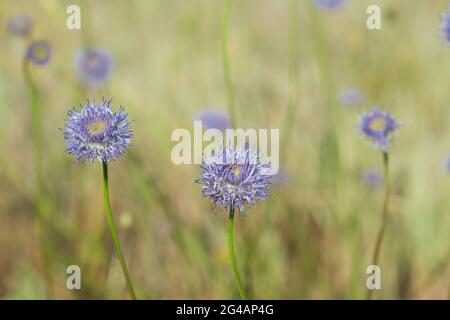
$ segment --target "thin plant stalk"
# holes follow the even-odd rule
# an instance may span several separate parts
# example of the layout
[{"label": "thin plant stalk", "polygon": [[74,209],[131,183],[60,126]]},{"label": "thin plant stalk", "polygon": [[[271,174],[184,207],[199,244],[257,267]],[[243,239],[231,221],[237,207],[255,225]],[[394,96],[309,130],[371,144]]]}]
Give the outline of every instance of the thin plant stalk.
[{"label": "thin plant stalk", "polygon": [[234,214],[234,210],[230,209],[229,217],[228,232],[228,246],[231,264],[232,264],[233,272],[236,284],[238,288],[241,300],[246,300],[247,298],[242,285],[239,272],[237,266],[234,249],[233,238],[233,230]]},{"label": "thin plant stalk", "polygon": [[223,18],[222,48],[223,62],[223,67],[224,79],[226,87],[227,101],[228,109],[233,126],[237,125],[236,123],[237,119],[235,102],[233,86],[231,76],[230,66],[229,47],[229,32],[230,18],[232,9],[233,1],[231,0],[225,0],[225,10]]},{"label": "thin plant stalk", "polygon": [[41,117],[37,89],[31,76],[28,60],[24,57],[23,64],[23,69],[24,77],[28,91],[31,111],[32,125],[33,153],[36,178],[36,183],[35,198],[37,210],[38,223],[39,243],[43,267],[44,278],[46,289],[47,298],[52,299],[53,297],[52,277],[51,273],[50,252],[46,245],[47,243],[45,234],[47,217],[44,209],[45,203],[43,192],[41,160],[42,152],[42,130]]},{"label": "thin plant stalk", "polygon": [[107,162],[102,161],[103,173],[103,183],[104,203],[108,224],[113,240],[117,255],[120,262],[120,265],[125,278],[128,290],[130,295],[133,300],[137,300],[135,293],[131,280],[123,254],[120,243],[117,231],[113,220],[110,203],[109,196],[108,170]]},{"label": "thin plant stalk", "polygon": [[[379,232],[377,238],[372,260],[373,265],[377,265],[378,263],[382,242],[383,240],[388,219],[388,207],[390,195],[390,190],[391,188],[389,178],[389,159],[388,152],[383,151],[383,164],[384,168],[385,188],[385,192],[383,205],[382,212],[382,220]],[[370,300],[372,299],[373,289],[368,291],[367,299]]]}]

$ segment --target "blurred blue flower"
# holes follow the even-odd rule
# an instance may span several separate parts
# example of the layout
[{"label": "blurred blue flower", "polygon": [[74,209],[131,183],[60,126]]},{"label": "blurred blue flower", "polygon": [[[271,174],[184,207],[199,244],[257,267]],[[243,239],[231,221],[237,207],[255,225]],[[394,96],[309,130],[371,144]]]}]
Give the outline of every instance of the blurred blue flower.
[{"label": "blurred blue flower", "polygon": [[233,210],[237,209],[242,213],[246,208],[255,204],[257,200],[263,200],[269,197],[268,187],[272,182],[273,175],[269,175],[271,166],[270,163],[261,163],[259,152],[249,148],[248,144],[237,148],[231,147],[223,148],[217,152],[213,152],[210,156],[206,157],[201,167],[203,170],[200,177],[196,182],[202,185],[202,196],[207,197],[213,202],[214,206],[219,205],[229,210]]},{"label": "blurred blue flower", "polygon": [[231,120],[226,114],[216,111],[208,110],[206,110],[201,112],[194,118],[198,121],[202,121],[202,126],[206,129],[217,129],[223,131],[224,131],[229,128],[231,128]]},{"label": "blurred blue flower", "polygon": [[51,57],[51,49],[50,45],[47,41],[41,40],[37,41],[34,41],[29,44],[26,55],[26,58],[33,63],[39,65],[46,65],[49,61]]},{"label": "blurred blue flower", "polygon": [[339,101],[343,106],[347,106],[352,107],[360,105],[363,101],[364,97],[363,93],[359,90],[355,88],[348,88],[340,91],[339,96]]},{"label": "blurred blue flower", "polygon": [[286,169],[280,168],[278,172],[273,176],[273,183],[281,187],[287,187],[290,183],[292,179],[292,177],[288,171]]},{"label": "blurred blue flower", "polygon": [[80,81],[89,86],[94,86],[99,85],[105,82],[108,78],[112,70],[113,64],[113,59],[111,54],[106,50],[98,48],[91,48],[93,49],[82,50],[78,52],[75,56],[75,67],[78,78],[79,77]]},{"label": "blurred blue flower", "polygon": [[315,5],[320,8],[323,9],[335,9],[345,4],[346,0],[314,0]]},{"label": "blurred blue flower", "polygon": [[444,12],[446,13],[442,13],[441,30],[443,38],[446,43],[450,44],[450,12]]},{"label": "blurred blue flower", "polygon": [[79,113],[74,108],[68,112],[68,117],[64,133],[64,137],[66,144],[66,153],[74,155],[77,161],[87,160],[91,162],[97,159],[107,162],[122,156],[131,143],[132,133],[129,123],[127,119],[127,115],[122,106],[116,114],[110,109],[111,100],[107,101],[103,100],[99,103],[94,102],[92,103],[88,102]]},{"label": "blurred blue flower", "polygon": [[445,167],[448,173],[449,172],[450,174],[450,155],[448,155],[445,165]]},{"label": "blurred blue flower", "polygon": [[371,112],[367,113],[363,113],[361,116],[361,121],[358,127],[363,135],[365,135],[373,144],[376,149],[381,149],[387,151],[392,140],[392,134],[400,127],[400,123],[392,117],[389,113],[380,111],[378,108],[373,108]]},{"label": "blurred blue flower", "polygon": [[8,21],[7,26],[8,30],[12,35],[20,37],[24,37],[28,36],[32,28],[32,21],[30,17],[28,15],[24,14],[18,14],[18,15],[11,17]]},{"label": "blurred blue flower", "polygon": [[383,185],[383,181],[384,181],[382,174],[380,171],[374,168],[368,168],[362,171],[362,180],[364,184],[370,188],[375,189],[376,189]]}]

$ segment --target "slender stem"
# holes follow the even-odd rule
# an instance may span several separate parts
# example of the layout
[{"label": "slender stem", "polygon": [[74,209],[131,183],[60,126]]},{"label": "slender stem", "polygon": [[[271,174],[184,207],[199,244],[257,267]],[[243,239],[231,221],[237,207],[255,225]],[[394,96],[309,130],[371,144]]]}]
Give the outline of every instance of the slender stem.
[{"label": "slender stem", "polygon": [[234,276],[239,292],[241,300],[247,300],[246,295],[243,289],[239,273],[237,266],[234,249],[233,238],[233,230],[234,214],[234,210],[230,209],[229,217],[228,232],[228,246],[230,258],[233,270]]},{"label": "slender stem", "polygon": [[229,25],[232,8],[233,0],[225,0],[225,10],[223,18],[223,26],[222,43],[223,65],[224,78],[226,87],[227,99],[227,103],[230,116],[233,126],[237,125],[236,111],[234,95],[233,87],[231,77],[230,67],[229,50]]},{"label": "slender stem", "polygon": [[25,81],[27,86],[30,103],[32,123],[33,154],[36,177],[36,191],[35,198],[37,210],[38,224],[38,229],[39,247],[40,247],[47,298],[51,299],[53,298],[53,294],[50,251],[47,247],[46,234],[46,221],[48,217],[45,216],[43,187],[42,178],[41,158],[42,154],[42,137],[41,120],[37,89],[33,81],[29,68],[29,63],[25,57],[23,60],[23,72]]},{"label": "slender stem", "polygon": [[[389,169],[388,171],[389,163],[389,159],[387,151],[383,151],[383,164],[384,168],[385,188],[385,193],[382,211],[382,220],[380,229],[377,238],[372,260],[373,265],[377,265],[381,248],[382,241],[384,236],[388,218],[388,206],[390,195],[390,187],[391,189],[389,178]],[[372,298],[373,290],[368,291],[367,299],[369,300]]]},{"label": "slender stem", "polygon": [[107,220],[111,233],[116,251],[118,257],[120,262],[121,268],[125,278],[129,293],[133,300],[137,300],[134,290],[124,257],[122,251],[117,231],[113,220],[110,203],[109,196],[108,173],[108,169],[106,161],[102,161],[103,173],[103,184],[104,202]]}]

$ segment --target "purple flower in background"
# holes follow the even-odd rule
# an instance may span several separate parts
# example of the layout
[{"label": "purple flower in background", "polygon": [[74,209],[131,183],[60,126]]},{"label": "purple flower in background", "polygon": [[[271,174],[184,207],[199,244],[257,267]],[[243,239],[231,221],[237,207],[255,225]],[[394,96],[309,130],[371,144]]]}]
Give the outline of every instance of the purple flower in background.
[{"label": "purple flower in background", "polygon": [[450,174],[450,154],[447,158],[445,165],[445,167],[448,173],[449,172]]},{"label": "purple flower in background", "polygon": [[202,124],[205,129],[217,129],[223,131],[224,131],[229,128],[231,128],[231,119],[225,114],[217,111],[207,110],[199,113],[195,118],[198,121],[202,121]]},{"label": "purple flower in background", "polygon": [[278,172],[273,176],[273,183],[281,187],[287,187],[290,183],[292,179],[292,177],[286,169],[280,168]]},{"label": "purple flower in background", "polygon": [[346,0],[314,0],[315,5],[320,8],[323,9],[335,9],[345,4]]},{"label": "purple flower in background", "polygon": [[24,14],[18,14],[18,15],[11,17],[8,21],[7,27],[9,32],[13,35],[16,36],[20,37],[24,37],[28,36],[32,28],[32,21],[30,17],[28,15]]},{"label": "purple flower in background", "polygon": [[271,167],[270,163],[261,163],[259,152],[249,148],[248,143],[247,145],[236,148],[231,147],[223,148],[217,152],[212,152],[211,156],[206,156],[204,161],[201,167],[203,170],[200,177],[196,182],[202,184],[202,196],[207,197],[213,202],[214,206],[219,205],[226,209],[234,211],[236,208],[240,212],[244,211],[246,208],[255,204],[257,200],[263,200],[269,197],[268,187],[272,182],[273,176],[269,174]]},{"label": "purple flower in background", "polygon": [[94,86],[99,85],[105,82],[108,78],[112,70],[113,64],[113,59],[111,54],[107,50],[96,48],[92,48],[94,49],[89,49],[80,51],[76,54],[75,59],[75,67],[77,75],[81,82],[89,86]]},{"label": "purple flower in background", "polygon": [[382,186],[384,180],[382,175],[380,171],[376,169],[372,168],[368,168],[362,171],[362,180],[366,186],[367,186],[373,189],[376,189]]},{"label": "purple flower in background", "polygon": [[450,44],[450,12],[446,12],[442,14],[442,18],[441,27],[440,29],[442,33],[443,38],[446,43]]},{"label": "purple flower in background", "polygon": [[31,42],[27,49],[26,58],[30,61],[37,65],[46,65],[49,61],[51,57],[51,49],[50,45],[47,41],[41,40],[37,41],[35,41]]},{"label": "purple flower in background", "polygon": [[376,149],[381,149],[387,151],[392,140],[392,134],[400,127],[400,123],[392,117],[389,113],[380,111],[378,108],[373,108],[371,112],[367,113],[363,113],[361,116],[361,121],[358,127],[363,135],[365,135],[373,144]]},{"label": "purple flower in background", "polygon": [[68,117],[64,133],[64,137],[66,144],[66,150],[68,154],[74,155],[77,161],[87,160],[91,162],[97,159],[107,162],[115,159],[123,155],[126,150],[130,145],[132,137],[132,132],[129,123],[127,119],[127,115],[122,106],[116,114],[110,109],[111,100],[107,101],[103,100],[99,103],[94,102],[92,103],[88,102],[79,113],[74,108],[68,112]]},{"label": "purple flower in background", "polygon": [[360,105],[363,101],[364,97],[363,93],[359,90],[354,88],[348,88],[340,91],[339,96],[339,101],[343,106],[347,106],[352,107]]}]

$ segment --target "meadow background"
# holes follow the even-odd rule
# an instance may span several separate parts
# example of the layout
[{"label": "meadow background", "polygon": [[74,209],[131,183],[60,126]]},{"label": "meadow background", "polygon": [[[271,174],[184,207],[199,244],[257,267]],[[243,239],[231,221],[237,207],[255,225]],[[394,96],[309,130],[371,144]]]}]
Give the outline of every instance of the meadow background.
[{"label": "meadow background", "polygon": [[[381,153],[372,149],[355,128],[358,114],[378,104],[404,123],[390,152],[393,193],[390,205],[391,217],[381,253],[382,289],[373,297],[387,299],[448,299],[450,292],[450,177],[445,166],[450,149],[450,48],[444,44],[439,33],[440,14],[448,8],[447,0],[376,0],[382,9],[382,29],[371,31],[366,28],[366,8],[375,1],[349,0],[343,7],[330,11],[318,9],[311,0],[235,0],[233,6],[229,40],[231,74],[240,128],[280,128],[282,169],[287,179],[273,185],[272,198],[260,203],[244,217],[236,220],[235,243],[238,264],[245,287],[251,298],[271,299],[362,299],[366,296],[365,282],[379,225],[383,194],[383,186],[370,186],[361,176],[368,167],[382,172]],[[6,31],[7,19],[21,12],[33,18],[33,38],[50,41],[53,57],[47,66],[31,68],[41,102],[44,143],[42,153],[47,218],[45,240],[51,261],[53,299],[129,298],[107,227],[102,203],[101,164],[78,164],[64,152],[63,128],[67,110],[91,98],[112,97],[114,109],[123,104],[131,117],[134,134],[133,146],[125,156],[110,165],[110,187],[112,208],[139,299],[237,299],[226,243],[227,214],[200,196],[200,186],[194,183],[201,171],[197,165],[176,166],[170,161],[172,131],[177,128],[192,128],[197,113],[207,108],[228,113],[222,54],[222,27],[224,0],[120,1],[0,0],[0,298],[47,298],[37,238],[35,184],[30,107],[21,67],[27,40],[14,37]],[[74,56],[78,50],[89,47],[102,47],[111,51],[116,64],[106,85],[91,90],[79,84],[74,71]],[[82,30],[66,29],[66,7],[71,4],[81,5]],[[67,290],[65,269],[72,264],[81,266],[82,290]],[[338,97],[345,88],[358,88],[365,97],[357,106],[347,107]]]}]

